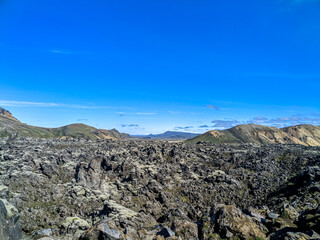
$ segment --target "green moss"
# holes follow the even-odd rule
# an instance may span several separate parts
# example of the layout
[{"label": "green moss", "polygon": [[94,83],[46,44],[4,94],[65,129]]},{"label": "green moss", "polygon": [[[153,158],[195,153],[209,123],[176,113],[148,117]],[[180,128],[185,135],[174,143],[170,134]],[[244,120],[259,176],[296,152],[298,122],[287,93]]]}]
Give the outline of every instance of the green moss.
[{"label": "green moss", "polygon": [[187,198],[189,197],[183,196],[180,197],[183,202],[188,203],[191,201]]},{"label": "green moss", "polygon": [[281,214],[280,216],[285,219],[289,219],[290,218],[289,214],[285,209]]},{"label": "green moss", "polygon": [[209,223],[208,222],[204,222],[203,225],[202,229],[205,231],[208,229],[209,225]]},{"label": "green moss", "polygon": [[170,162],[172,162],[172,157],[169,155],[165,157],[165,161],[169,163]]},{"label": "green moss", "polygon": [[286,164],[291,163],[295,160],[295,156],[292,155],[287,153],[283,153],[285,154],[280,155],[277,157],[275,159],[276,164]]},{"label": "green moss", "polygon": [[210,233],[208,237],[208,239],[219,239],[221,238],[217,235],[219,234],[214,233]]}]

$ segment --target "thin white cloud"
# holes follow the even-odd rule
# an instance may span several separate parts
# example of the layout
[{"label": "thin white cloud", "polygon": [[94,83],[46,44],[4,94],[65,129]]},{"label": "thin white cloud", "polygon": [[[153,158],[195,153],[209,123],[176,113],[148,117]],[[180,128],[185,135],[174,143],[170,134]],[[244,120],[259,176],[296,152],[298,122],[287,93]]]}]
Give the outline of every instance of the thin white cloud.
[{"label": "thin white cloud", "polygon": [[205,106],[214,110],[219,110],[217,106],[213,105],[207,105]]},{"label": "thin white cloud", "polygon": [[138,112],[134,114],[138,115],[154,115],[157,113],[151,112]]},{"label": "thin white cloud", "polygon": [[77,52],[66,51],[57,49],[51,49],[53,50],[48,50],[46,51],[50,53],[61,54],[67,54],[65,55],[77,54]]},{"label": "thin white cloud", "polygon": [[45,50],[39,50],[42,52],[50,53],[54,54],[71,55],[100,55],[101,53],[90,52],[82,51],[73,51],[57,49],[49,49]]},{"label": "thin white cloud", "polygon": [[50,103],[36,102],[20,101],[16,101],[0,100],[0,105],[2,106],[21,107],[59,107],[72,108],[91,109],[133,109],[130,107],[120,107],[102,106],[91,106],[75,104],[70,104]]},{"label": "thin white cloud", "polygon": [[0,100],[0,105],[5,106],[25,107],[27,106],[44,107],[58,107],[62,104],[52,103],[48,103],[34,102],[18,101],[14,101]]},{"label": "thin white cloud", "polygon": [[67,50],[54,48],[50,49],[43,49],[27,47],[22,47],[18,45],[13,45],[4,43],[0,43],[0,47],[5,46],[3,47],[10,48],[22,51],[28,51],[46,53],[58,54],[69,55],[101,55],[101,53],[97,52],[84,51],[80,50],[80,51]]},{"label": "thin white cloud", "polygon": [[171,114],[178,114],[182,112],[176,111],[167,111]]},{"label": "thin white cloud", "polygon": [[307,114],[305,115],[296,115],[289,117],[282,117],[271,119],[266,118],[262,117],[256,117],[246,122],[247,123],[254,123],[278,127],[285,127],[302,124],[306,124],[319,125],[320,123],[320,116],[312,117],[312,114]]}]

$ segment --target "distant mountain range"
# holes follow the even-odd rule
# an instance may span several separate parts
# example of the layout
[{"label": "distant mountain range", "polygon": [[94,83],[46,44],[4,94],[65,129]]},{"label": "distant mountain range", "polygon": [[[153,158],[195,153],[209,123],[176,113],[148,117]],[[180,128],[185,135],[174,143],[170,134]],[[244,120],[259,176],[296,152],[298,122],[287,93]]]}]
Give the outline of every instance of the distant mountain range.
[{"label": "distant mountain range", "polygon": [[17,119],[8,111],[0,107],[0,137],[9,137],[15,135],[22,137],[47,138],[74,138],[97,139],[101,139],[122,140],[126,139],[175,140],[185,140],[185,142],[197,142],[206,141],[204,142],[235,144],[243,143],[264,144],[299,144],[309,146],[320,146],[320,126],[309,125],[305,124],[283,128],[270,127],[261,125],[253,124],[240,125],[226,130],[212,130],[200,135],[192,133],[170,131],[160,134],[141,135],[131,136],[129,134],[121,133],[114,129],[109,130],[99,129],[83,124],[73,124],[57,128],[47,128],[32,126],[22,123]]},{"label": "distant mountain range", "polygon": [[316,126],[304,124],[300,125],[283,128],[270,127],[261,125],[253,124],[247,124],[245,125],[239,125],[235,127],[229,129],[223,130],[212,130],[188,140],[185,142],[194,142],[205,141],[215,143],[228,143],[232,144],[243,143],[270,144],[299,144],[309,146],[320,146],[320,126]]},{"label": "distant mountain range", "polygon": [[159,134],[140,135],[132,136],[140,139],[156,139],[173,140],[184,140],[188,139],[193,138],[199,135],[199,134],[190,133],[173,131],[166,131],[166,132]]},{"label": "distant mountain range", "polygon": [[120,140],[125,138],[130,135],[120,133],[115,129],[109,130],[99,129],[83,124],[73,124],[57,128],[44,128],[40,127],[32,126],[22,123],[14,117],[12,115],[10,112],[0,107],[0,137],[9,137],[16,134],[21,137],[47,138],[74,138],[97,139],[105,139]]}]

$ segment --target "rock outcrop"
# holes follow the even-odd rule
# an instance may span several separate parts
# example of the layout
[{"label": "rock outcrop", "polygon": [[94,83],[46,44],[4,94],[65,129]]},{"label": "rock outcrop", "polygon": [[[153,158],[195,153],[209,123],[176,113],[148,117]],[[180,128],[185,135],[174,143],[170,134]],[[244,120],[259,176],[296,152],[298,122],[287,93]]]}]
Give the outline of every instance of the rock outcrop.
[{"label": "rock outcrop", "polygon": [[0,199],[0,239],[3,240],[21,240],[22,238],[22,231],[20,227],[19,220],[20,217],[16,208],[5,199]]},{"label": "rock outcrop", "polygon": [[18,122],[19,123],[21,122],[15,118],[9,111],[1,107],[0,108],[0,116],[5,118],[9,118],[8,119]]}]

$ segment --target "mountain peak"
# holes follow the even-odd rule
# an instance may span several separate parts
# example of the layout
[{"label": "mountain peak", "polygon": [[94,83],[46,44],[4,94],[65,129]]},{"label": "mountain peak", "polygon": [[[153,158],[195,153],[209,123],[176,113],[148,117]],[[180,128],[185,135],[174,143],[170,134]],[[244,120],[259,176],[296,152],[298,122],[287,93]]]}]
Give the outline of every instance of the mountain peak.
[{"label": "mountain peak", "polygon": [[0,116],[2,116],[18,122],[21,122],[18,120],[14,117],[13,116],[9,111],[1,107],[0,108]]}]

